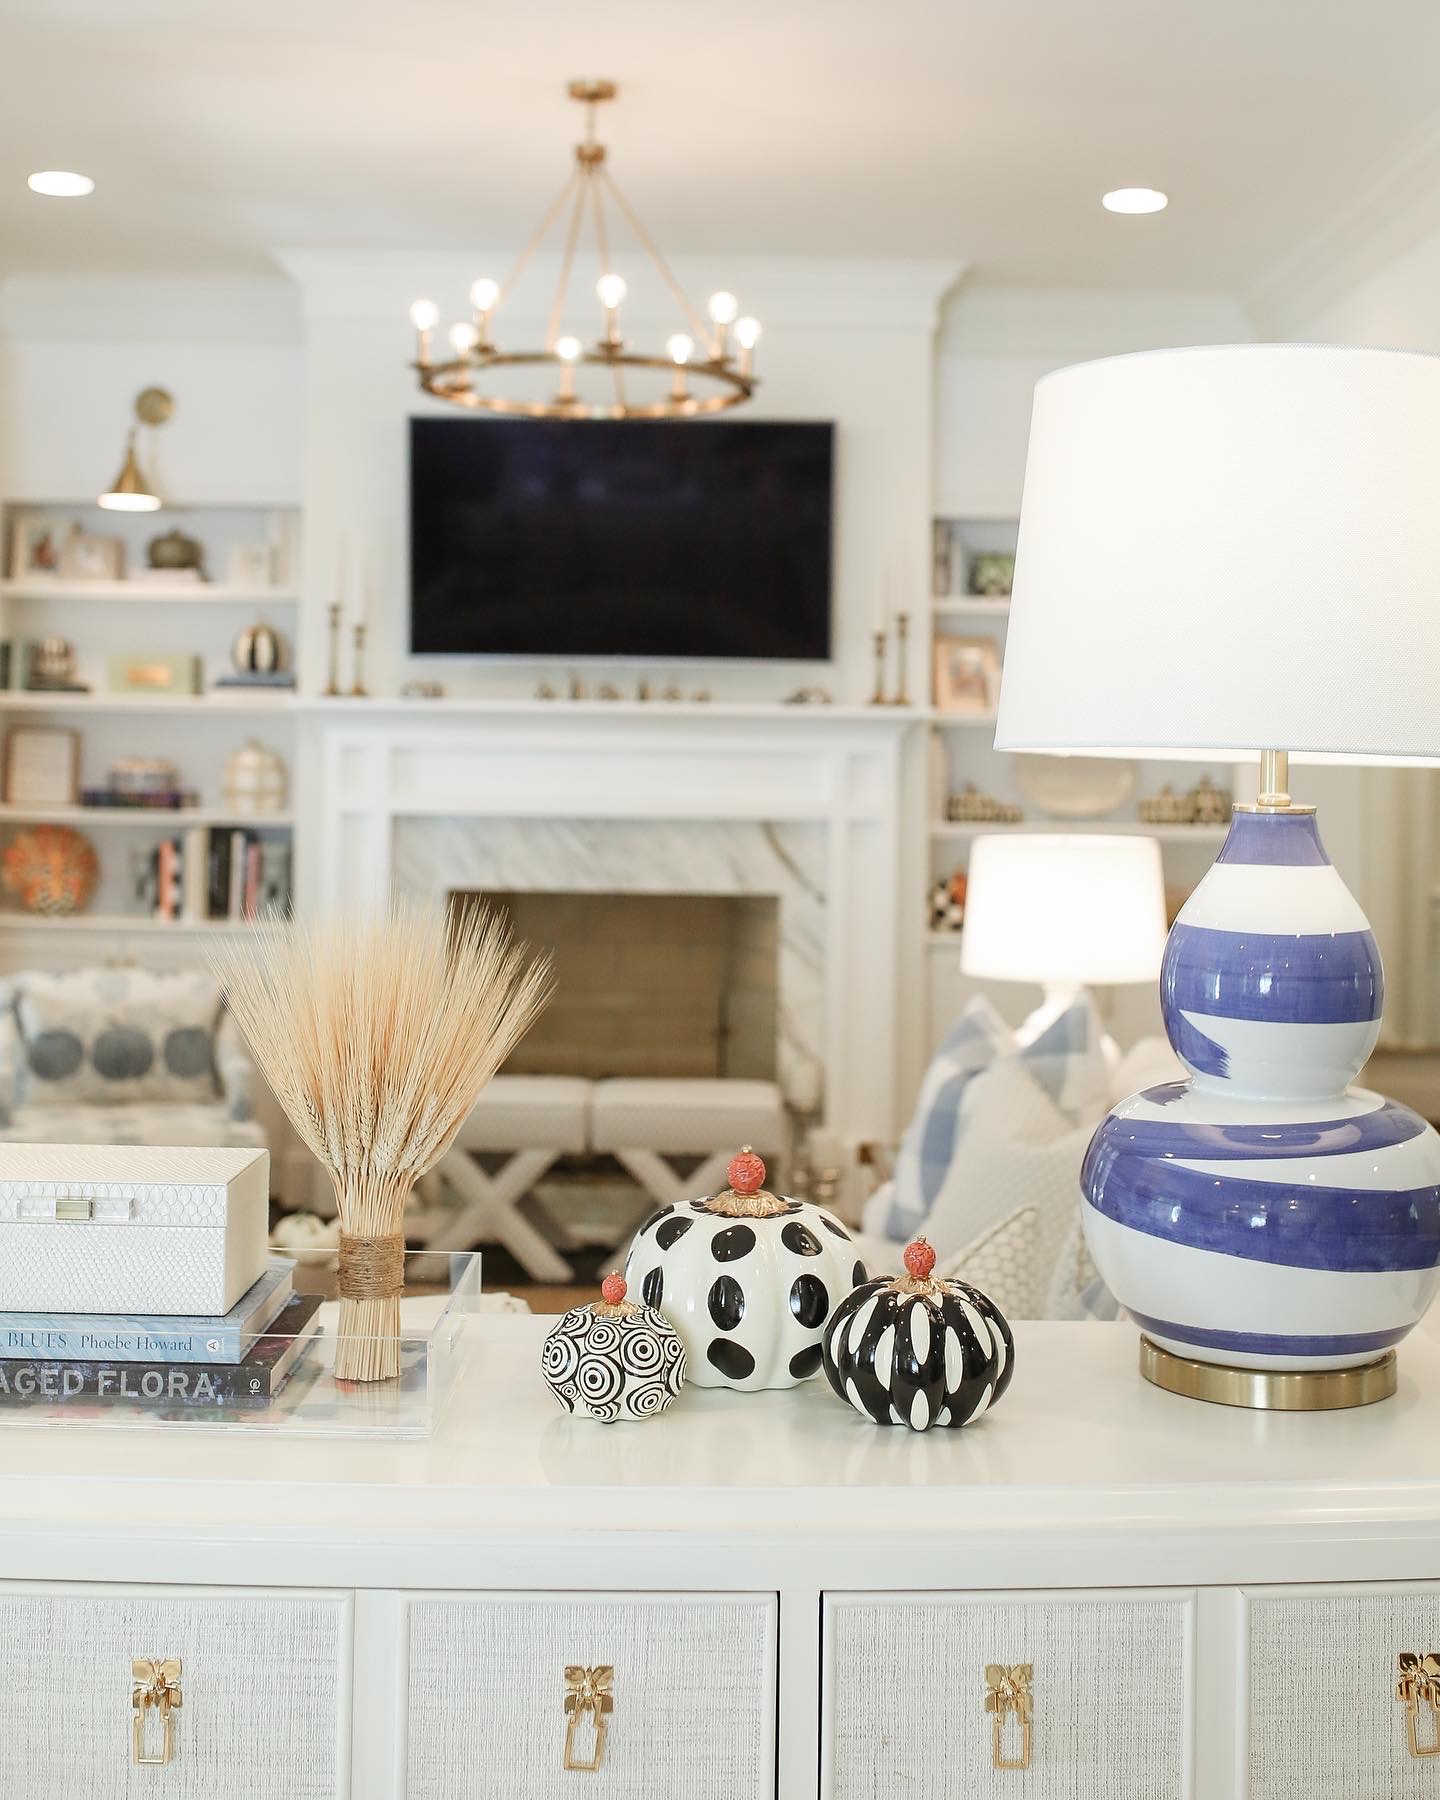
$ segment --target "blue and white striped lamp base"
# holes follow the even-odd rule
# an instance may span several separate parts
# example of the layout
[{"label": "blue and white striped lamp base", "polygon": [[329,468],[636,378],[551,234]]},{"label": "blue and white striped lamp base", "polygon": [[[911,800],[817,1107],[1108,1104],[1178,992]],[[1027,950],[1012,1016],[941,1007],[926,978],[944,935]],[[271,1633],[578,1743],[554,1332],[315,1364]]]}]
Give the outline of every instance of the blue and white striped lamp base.
[{"label": "blue and white striped lamp base", "polygon": [[1325,855],[1312,812],[1237,812],[1221,855],[1182,910],[1167,943],[1160,980],[1167,1035],[1192,1077],[1133,1095],[1112,1109],[1089,1146],[1082,1174],[1085,1234],[1099,1272],[1154,1345],[1195,1362],[1265,1371],[1334,1371],[1373,1363],[1409,1332],[1426,1310],[1440,1281],[1440,1136],[1411,1110],[1350,1084],[1368,1059],[1378,1035],[1384,991],[1379,953],[1365,917]]}]

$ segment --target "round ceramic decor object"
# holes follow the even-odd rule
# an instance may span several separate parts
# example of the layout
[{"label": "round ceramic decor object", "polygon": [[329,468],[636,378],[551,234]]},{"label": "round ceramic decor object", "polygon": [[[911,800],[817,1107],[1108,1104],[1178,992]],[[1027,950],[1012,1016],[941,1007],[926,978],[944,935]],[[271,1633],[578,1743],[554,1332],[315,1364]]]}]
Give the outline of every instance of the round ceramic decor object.
[{"label": "round ceramic decor object", "polygon": [[285,649],[282,637],[270,626],[262,621],[242,629],[233,641],[231,649],[232,663],[238,674],[272,674],[284,669]]},{"label": "round ceramic decor object", "polygon": [[962,1282],[934,1278],[935,1250],[922,1237],[909,1245],[904,1254],[907,1275],[860,1284],[835,1310],[824,1336],[824,1370],[832,1391],[875,1425],[903,1424],[917,1431],[966,1425],[979,1417],[1002,1398],[1013,1376],[1013,1335],[998,1308],[984,1294]]},{"label": "round ceramic decor object", "polygon": [[686,1376],[686,1355],[680,1336],[656,1309],[627,1300],[625,1279],[613,1273],[602,1284],[602,1300],[569,1310],[545,1339],[541,1364],[543,1377],[562,1406],[569,1412],[580,1413],[603,1422],[644,1419],[665,1410],[679,1393]]},{"label": "round ceramic decor object", "polygon": [[659,1308],[686,1340],[692,1384],[754,1390],[793,1385],[820,1372],[822,1331],[836,1304],[866,1273],[845,1226],[825,1208],[765,1192],[763,1159],[747,1148],[728,1164],[729,1188],[720,1194],[665,1207],[650,1218],[633,1241],[625,1277],[646,1302]]},{"label": "round ceramic decor object", "polygon": [[1126,804],[1134,794],[1138,779],[1138,765],[1132,761],[1098,757],[1026,755],[1014,758],[1016,783],[1027,802],[1044,814],[1058,818],[1087,818],[1103,816]]},{"label": "round ceramic decor object", "polygon": [[224,803],[229,810],[240,816],[262,815],[283,810],[286,803],[287,781],[285,764],[277,753],[252,738],[233,752],[225,764],[222,787]]}]

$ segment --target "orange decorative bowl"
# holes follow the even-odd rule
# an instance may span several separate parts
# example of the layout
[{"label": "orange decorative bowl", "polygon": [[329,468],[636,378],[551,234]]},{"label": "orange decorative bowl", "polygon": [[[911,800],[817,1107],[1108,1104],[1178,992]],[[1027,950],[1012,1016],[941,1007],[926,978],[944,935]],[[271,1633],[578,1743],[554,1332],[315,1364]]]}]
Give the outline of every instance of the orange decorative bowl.
[{"label": "orange decorative bowl", "polygon": [[93,845],[87,838],[69,827],[41,824],[19,831],[6,847],[0,860],[5,889],[17,895],[25,911],[55,916],[82,912],[93,896],[98,877],[98,859]]}]

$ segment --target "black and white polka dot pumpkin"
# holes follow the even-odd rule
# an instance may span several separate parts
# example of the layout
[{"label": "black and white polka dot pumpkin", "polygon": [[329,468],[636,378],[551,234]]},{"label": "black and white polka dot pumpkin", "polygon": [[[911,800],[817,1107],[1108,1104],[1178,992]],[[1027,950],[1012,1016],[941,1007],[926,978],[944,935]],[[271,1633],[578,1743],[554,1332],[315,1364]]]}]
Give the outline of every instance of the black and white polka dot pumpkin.
[{"label": "black and white polka dot pumpkin", "polygon": [[974,1420],[1003,1397],[1013,1373],[1013,1339],[1007,1322],[988,1297],[963,1282],[934,1278],[935,1251],[921,1238],[905,1250],[906,1276],[863,1283],[838,1305],[824,1334],[824,1372],[835,1393],[876,1424],[902,1424],[921,1431],[937,1426],[960,1427]]},{"label": "black and white polka dot pumpkin", "polygon": [[605,1422],[646,1418],[665,1410],[680,1391],[686,1376],[686,1356],[682,1340],[667,1320],[654,1308],[627,1300],[625,1279],[613,1273],[602,1284],[602,1300],[569,1310],[547,1336],[542,1354],[542,1375],[563,1407]]},{"label": "black and white polka dot pumpkin", "polygon": [[668,1206],[648,1220],[635,1239],[626,1264],[626,1278],[647,1303],[660,1308],[686,1341],[691,1383],[751,1390],[789,1386],[820,1372],[822,1331],[837,1301],[866,1275],[844,1225],[822,1207],[764,1192],[765,1164],[747,1147],[728,1166],[729,1189],[718,1195]]}]

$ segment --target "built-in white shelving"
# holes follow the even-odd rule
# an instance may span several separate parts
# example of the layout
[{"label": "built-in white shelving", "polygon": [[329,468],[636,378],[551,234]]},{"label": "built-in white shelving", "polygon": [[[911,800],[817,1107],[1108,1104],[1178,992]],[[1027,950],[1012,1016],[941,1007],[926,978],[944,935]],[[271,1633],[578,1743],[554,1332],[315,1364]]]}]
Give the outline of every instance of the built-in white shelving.
[{"label": "built-in white shelving", "polygon": [[[13,909],[0,914],[0,970],[39,954],[30,934],[53,934],[43,953],[58,966],[119,954],[183,966],[202,957],[206,942],[256,929],[249,921],[201,918],[159,919],[146,910],[147,871],[161,842],[189,834],[255,832],[294,848],[302,806],[261,816],[240,816],[225,801],[227,760],[253,735],[281,758],[296,781],[299,687],[217,686],[234,668],[237,634],[261,621],[279,634],[293,660],[301,633],[299,510],[293,505],[263,502],[171,504],[151,515],[103,512],[91,498],[9,499],[0,504],[0,638],[15,647],[8,666],[15,677],[26,671],[21,648],[60,639],[71,647],[74,679],[89,690],[0,689],[0,736],[26,730],[65,730],[78,741],[72,804],[38,804],[22,786],[16,803],[0,802],[0,843],[28,825],[70,826],[85,835],[98,855],[98,878],[88,912],[54,918]],[[117,766],[136,756],[173,764],[176,784],[202,802],[185,808],[84,806],[78,793],[108,785]],[[115,690],[121,664],[194,658],[202,692]],[[154,544],[178,530],[198,543],[207,581],[151,567]]]},{"label": "built-in white shelving", "polygon": [[1010,611],[1010,599],[985,596],[954,596],[932,600],[932,612],[937,619],[973,617],[1007,618]]},{"label": "built-in white shelving", "polygon": [[142,914],[80,914],[57,916],[27,913],[0,913],[0,931],[98,932],[102,933],[129,932],[166,935],[191,933],[217,935],[246,933],[262,927],[251,921],[180,919],[165,920]]},{"label": "built-in white shelving", "polygon": [[0,599],[41,602],[78,602],[110,605],[140,603],[173,603],[187,605],[296,605],[299,595],[294,589],[274,587],[245,587],[206,583],[149,582],[143,579],[76,581],[53,579],[13,580],[0,581]]},{"label": "built-in white shelving", "polygon": [[99,827],[208,826],[258,830],[293,826],[294,814],[288,810],[262,814],[240,815],[228,810],[197,807],[176,808],[75,806],[40,809],[0,804],[0,824],[34,822],[78,824],[88,830]]},{"label": "built-in white shelving", "polygon": [[0,691],[0,711],[58,711],[73,712],[198,714],[212,719],[219,713],[282,712],[295,708],[294,691],[238,690],[211,690],[199,695],[138,695],[101,692],[82,693],[38,690]]}]

